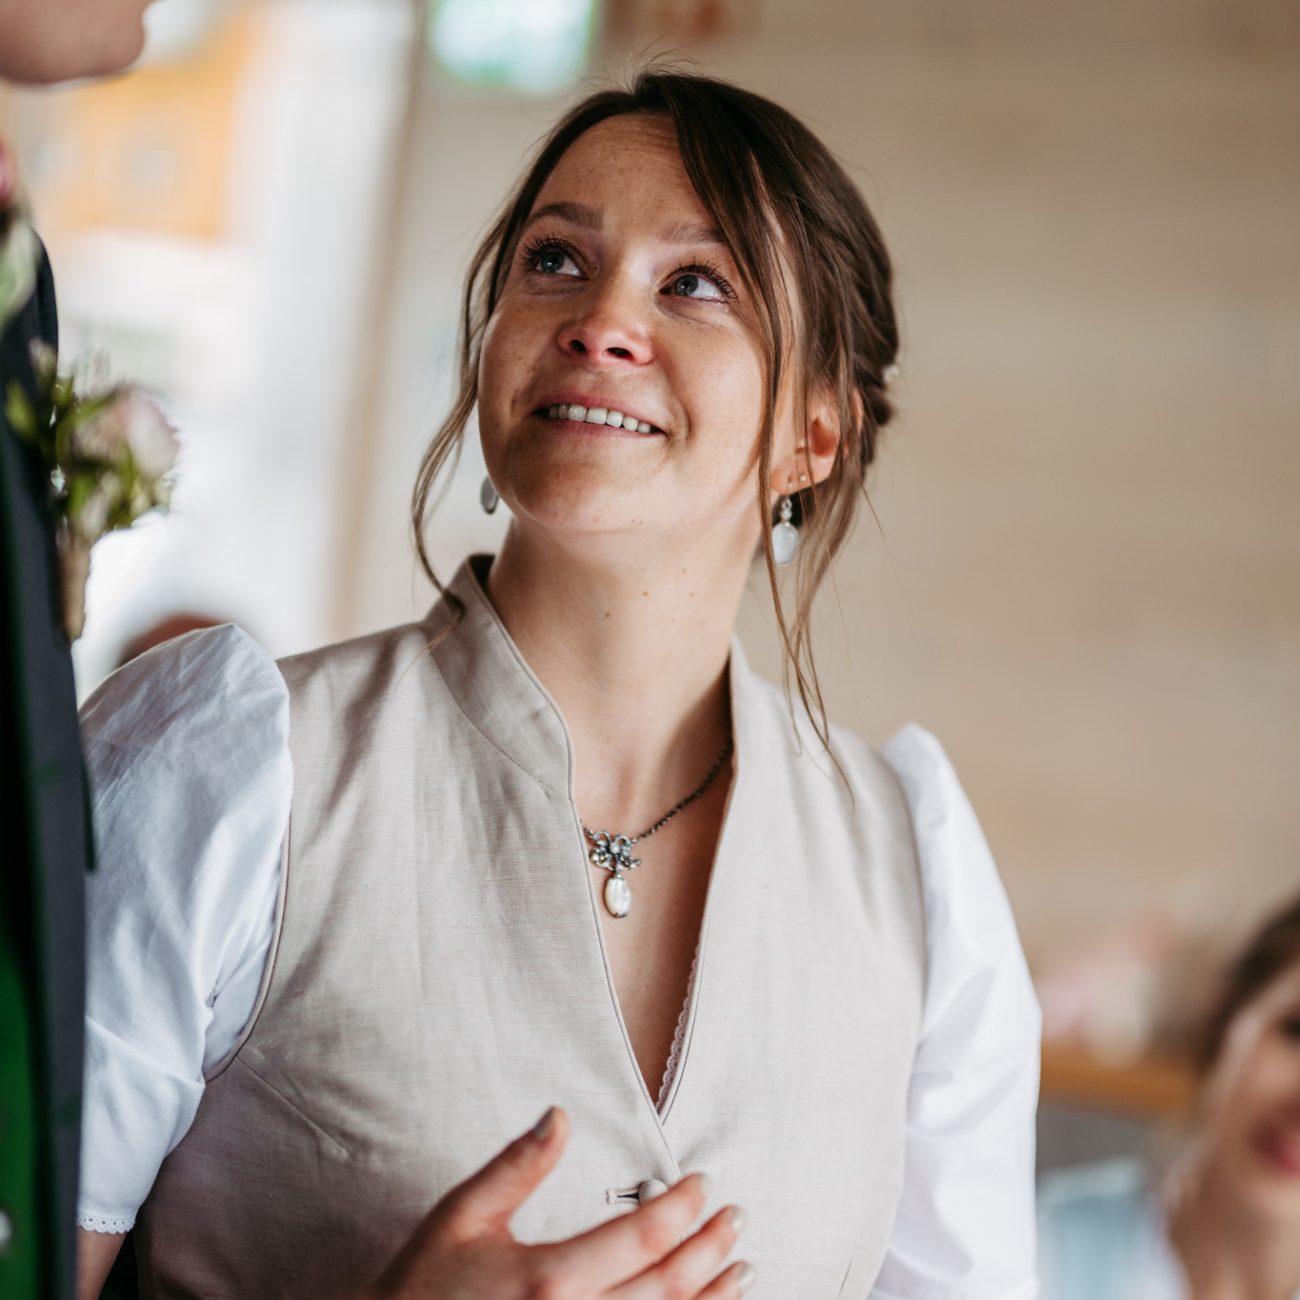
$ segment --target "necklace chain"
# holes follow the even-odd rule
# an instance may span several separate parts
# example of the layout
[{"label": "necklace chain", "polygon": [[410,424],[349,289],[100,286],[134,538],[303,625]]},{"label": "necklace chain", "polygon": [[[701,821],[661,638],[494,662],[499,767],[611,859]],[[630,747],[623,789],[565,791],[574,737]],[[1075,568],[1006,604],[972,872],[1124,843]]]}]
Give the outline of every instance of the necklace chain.
[{"label": "necklace chain", "polygon": [[[729,735],[720,752],[700,785],[677,803],[647,829],[634,836],[607,836],[612,840],[616,838],[624,840],[630,847],[654,834],[688,806],[705,794],[714,781],[733,751],[733,740]],[[589,829],[585,823],[581,823],[583,832],[594,844],[597,840],[598,834]],[[599,834],[608,835],[604,832]]]}]

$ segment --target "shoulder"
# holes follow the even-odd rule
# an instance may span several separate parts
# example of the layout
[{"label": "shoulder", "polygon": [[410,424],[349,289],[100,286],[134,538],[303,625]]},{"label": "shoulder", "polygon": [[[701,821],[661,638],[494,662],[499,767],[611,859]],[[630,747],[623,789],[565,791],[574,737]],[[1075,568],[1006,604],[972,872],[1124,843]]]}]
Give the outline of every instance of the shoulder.
[{"label": "shoulder", "polygon": [[249,723],[265,723],[273,733],[282,721],[287,695],[284,680],[268,653],[242,629],[231,624],[187,634],[153,649],[114,672],[92,694],[81,708],[81,724],[87,746],[152,742],[168,745],[204,733],[217,737],[239,735]]},{"label": "shoulder", "polygon": [[248,796],[277,803],[291,779],[288,754],[288,698],[284,681],[267,651],[237,626],[228,625],[181,636],[135,659],[103,681],[80,710],[83,742],[98,822],[116,821],[114,810],[121,803],[138,812],[142,801],[158,812],[170,806],[184,810],[188,822]]},{"label": "shoulder", "polygon": [[881,749],[881,756],[895,774],[909,809],[919,868],[928,950],[927,1017],[931,1026],[950,1016],[962,1032],[971,1032],[982,1017],[998,1021],[996,1035],[1005,1047],[1034,1058],[1034,1084],[1041,1015],[1018,935],[1015,918],[997,865],[975,811],[944,748],[935,736],[913,723],[898,731]]},{"label": "shoulder", "polygon": [[427,658],[435,637],[428,623],[409,623],[391,627],[280,659],[277,666],[292,696],[310,696],[314,691],[336,696],[340,690],[360,691],[384,678],[399,679],[422,658]]},{"label": "shoulder", "polygon": [[893,735],[880,749],[881,757],[895,774],[908,802],[919,838],[949,835],[966,841],[975,835],[983,849],[983,838],[975,813],[951,760],[939,739],[926,729],[910,722]]},{"label": "shoulder", "polygon": [[1001,915],[1009,910],[999,874],[974,809],[942,744],[932,733],[915,724],[907,724],[885,743],[879,753],[898,781],[908,807],[930,911],[945,903],[985,913],[991,910]]},{"label": "shoulder", "polygon": [[870,815],[880,801],[901,803],[901,785],[882,752],[851,730],[831,722],[828,729],[829,748],[824,744],[797,698],[793,703],[782,688],[755,674],[740,660],[744,721],[759,730],[752,748],[761,751],[766,763],[785,768],[784,778],[810,786],[841,801],[845,812],[856,820]]},{"label": "shoulder", "polygon": [[848,727],[832,722],[828,726],[829,753],[799,701],[791,701],[783,689],[755,673],[740,655],[733,654],[733,663],[739,676],[745,714],[762,725],[765,751],[793,763],[808,772],[836,778],[850,800],[864,786],[887,787],[905,798],[914,813],[937,811],[937,806],[961,793],[961,787],[943,746],[932,733],[910,722],[883,745],[874,745]]}]

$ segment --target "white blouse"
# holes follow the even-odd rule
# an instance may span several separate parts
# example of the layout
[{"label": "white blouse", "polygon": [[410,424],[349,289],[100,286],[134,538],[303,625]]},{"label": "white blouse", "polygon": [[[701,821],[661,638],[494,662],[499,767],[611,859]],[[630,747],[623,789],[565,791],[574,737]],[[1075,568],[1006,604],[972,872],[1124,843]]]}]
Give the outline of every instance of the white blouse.
[{"label": "white blouse", "polygon": [[[243,631],[231,626],[169,643],[111,676],[85,704],[81,723],[92,791],[99,866],[88,882],[88,977],[79,1226],[104,1233],[130,1229],[163,1161],[189,1130],[204,1090],[204,1074],[231,1051],[252,1013],[275,928],[282,846],[292,795],[287,689],[275,663]],[[1039,1013],[1005,894],[976,818],[938,741],[911,725],[898,733],[881,751],[903,786],[916,831],[925,911],[927,966],[923,1025],[909,1093],[904,1185],[886,1259],[872,1295],[882,1300],[1031,1300],[1036,1294],[1033,1196],[1034,1115],[1038,1078]]]}]

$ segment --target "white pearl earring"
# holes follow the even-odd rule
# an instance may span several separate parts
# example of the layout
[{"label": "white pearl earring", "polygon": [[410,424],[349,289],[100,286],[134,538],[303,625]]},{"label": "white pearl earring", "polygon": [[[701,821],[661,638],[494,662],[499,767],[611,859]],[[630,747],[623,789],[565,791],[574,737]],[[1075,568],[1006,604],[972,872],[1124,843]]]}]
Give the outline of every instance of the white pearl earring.
[{"label": "white pearl earring", "polygon": [[490,515],[495,511],[499,502],[499,496],[489,477],[485,476],[480,487],[479,499],[483,511]]},{"label": "white pearl earring", "polygon": [[788,564],[795,558],[799,544],[799,530],[792,520],[793,505],[791,497],[787,495],[782,498],[779,510],[779,521],[772,527],[771,536],[773,553],[776,564],[784,566]]}]

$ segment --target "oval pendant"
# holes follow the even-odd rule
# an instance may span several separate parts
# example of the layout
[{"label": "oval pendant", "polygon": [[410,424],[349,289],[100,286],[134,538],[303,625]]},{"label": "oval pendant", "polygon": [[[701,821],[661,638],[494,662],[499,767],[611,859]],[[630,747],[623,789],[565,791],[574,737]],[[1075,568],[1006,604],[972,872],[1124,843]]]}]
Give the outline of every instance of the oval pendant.
[{"label": "oval pendant", "polygon": [[779,565],[787,565],[793,560],[798,549],[800,539],[798,529],[789,521],[781,521],[772,527],[772,544],[774,560]]},{"label": "oval pendant", "polygon": [[610,914],[617,918],[625,917],[629,913],[632,900],[630,887],[625,879],[617,874],[611,874],[604,887],[603,896],[605,905]]}]

